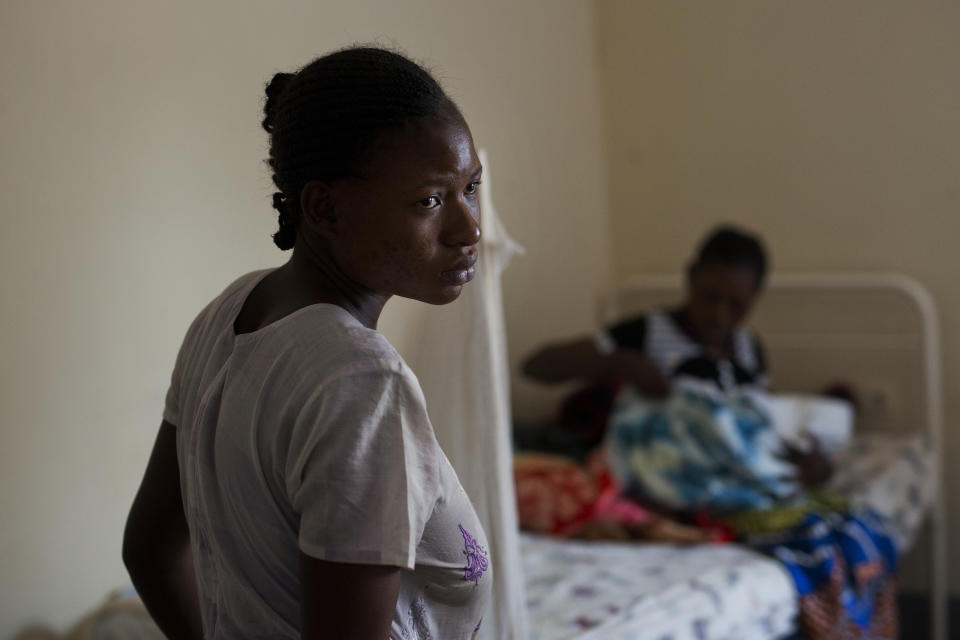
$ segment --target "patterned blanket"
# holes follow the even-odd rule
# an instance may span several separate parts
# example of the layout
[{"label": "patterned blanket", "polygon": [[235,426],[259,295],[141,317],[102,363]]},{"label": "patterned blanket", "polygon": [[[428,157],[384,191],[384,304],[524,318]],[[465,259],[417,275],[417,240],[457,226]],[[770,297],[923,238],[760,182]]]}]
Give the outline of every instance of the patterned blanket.
[{"label": "patterned blanket", "polygon": [[898,638],[898,622],[896,606],[896,585],[897,553],[893,539],[887,534],[884,522],[870,512],[857,515],[833,512],[820,514],[810,513],[797,527],[781,533],[752,535],[748,537],[747,544],[780,560],[791,574],[800,599],[798,622],[799,631],[809,640],[891,639]]},{"label": "patterned blanket", "polygon": [[724,395],[699,385],[679,383],[665,401],[649,400],[626,388],[617,397],[610,421],[608,449],[611,467],[622,485],[632,492],[674,509],[732,513],[731,523],[782,521],[786,528],[771,532],[744,535],[746,544],[779,560],[789,571],[800,597],[798,624],[800,632],[810,640],[869,638],[876,640],[897,637],[896,592],[897,547],[888,531],[888,523],[873,510],[860,507],[848,511],[843,500],[808,499],[792,477],[793,467],[781,459],[785,447],[773,427],[762,396],[752,393]]},{"label": "patterned blanket", "polygon": [[608,431],[608,453],[611,467],[620,484],[630,493],[640,495],[666,507],[687,511],[705,508],[722,511],[768,508],[799,494],[799,485],[793,478],[795,468],[780,457],[786,452],[783,441],[773,429],[762,396],[753,392],[723,394],[708,386],[691,381],[678,382],[666,400],[655,400],[643,397],[632,388],[624,388],[615,400]]}]

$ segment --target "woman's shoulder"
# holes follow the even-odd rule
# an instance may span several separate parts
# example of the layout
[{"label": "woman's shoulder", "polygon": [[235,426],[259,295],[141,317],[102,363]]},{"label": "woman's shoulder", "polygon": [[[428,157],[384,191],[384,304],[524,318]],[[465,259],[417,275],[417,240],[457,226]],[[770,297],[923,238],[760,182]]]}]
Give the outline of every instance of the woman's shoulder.
[{"label": "woman's shoulder", "polygon": [[194,317],[186,333],[185,343],[193,341],[193,349],[197,348],[196,341],[218,339],[232,322],[232,318],[248,293],[270,270],[266,269],[247,273],[234,280],[204,306]]},{"label": "woman's shoulder", "polygon": [[734,331],[734,341],[743,345],[743,347],[754,351],[762,352],[764,349],[763,341],[757,332],[749,326],[743,325],[739,325]]},{"label": "woman's shoulder", "polygon": [[364,326],[342,307],[330,304],[317,304],[306,307],[295,314],[281,331],[275,332],[272,337],[277,349],[283,352],[285,357],[298,362],[300,367],[308,368],[314,376],[377,375],[399,375],[405,378],[416,378],[403,358],[383,334]]},{"label": "woman's shoulder", "polygon": [[228,312],[232,307],[242,304],[243,300],[260,280],[269,273],[272,269],[264,269],[247,273],[237,278],[230,283],[205,306],[197,316],[198,320]]},{"label": "woman's shoulder", "polygon": [[228,284],[208,305],[208,309],[222,309],[241,304],[253,288],[266,276],[274,269],[262,269],[243,274]]}]

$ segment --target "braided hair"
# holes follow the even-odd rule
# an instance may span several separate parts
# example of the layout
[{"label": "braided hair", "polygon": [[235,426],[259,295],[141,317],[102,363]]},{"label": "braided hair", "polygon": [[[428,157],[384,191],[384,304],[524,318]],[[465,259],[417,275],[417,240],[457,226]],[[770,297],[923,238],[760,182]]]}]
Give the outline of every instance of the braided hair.
[{"label": "braided hair", "polygon": [[718,265],[747,268],[754,273],[758,286],[762,284],[765,278],[768,267],[768,259],[762,242],[758,236],[731,225],[724,225],[716,228],[703,240],[698,250],[693,268]]},{"label": "braided hair", "polygon": [[272,236],[276,245],[284,250],[294,247],[300,216],[300,193],[306,183],[312,180],[330,181],[355,174],[364,154],[383,131],[400,126],[412,120],[459,111],[428,71],[402,55],[385,49],[369,47],[354,47],[337,51],[317,59],[295,73],[277,73],[266,87],[263,127],[270,135],[269,164],[273,172],[272,179],[278,190],[273,196],[273,206],[279,213],[279,230]]}]

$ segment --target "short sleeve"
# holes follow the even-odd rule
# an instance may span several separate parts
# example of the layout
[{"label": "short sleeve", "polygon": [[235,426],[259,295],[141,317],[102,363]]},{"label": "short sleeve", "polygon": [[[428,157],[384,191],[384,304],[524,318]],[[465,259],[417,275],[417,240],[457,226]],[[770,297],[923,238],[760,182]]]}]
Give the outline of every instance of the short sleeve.
[{"label": "short sleeve", "polygon": [[187,362],[189,353],[196,350],[196,342],[205,315],[212,304],[210,304],[191,323],[187,330],[178,352],[168,389],[166,394],[163,415],[163,420],[175,426],[180,427],[183,400],[182,393],[184,378],[187,374]]},{"label": "short sleeve", "polygon": [[608,355],[617,350],[617,342],[610,336],[609,332],[605,330],[600,330],[592,336],[594,346],[599,354],[604,355]]},{"label": "short sleeve", "polygon": [[290,441],[285,470],[286,491],[292,507],[299,516],[299,548],[309,556],[329,561],[414,567],[417,547],[440,494],[440,451],[426,412],[423,394],[413,374],[400,361],[394,366],[339,375],[324,384],[300,410]]},{"label": "short sleeve", "polygon": [[647,325],[647,321],[645,316],[642,316],[608,327],[607,332],[618,347],[640,350],[644,350],[646,337]]},{"label": "short sleeve", "polygon": [[168,389],[166,394],[163,415],[163,420],[179,428],[181,420],[181,392],[183,375],[185,364],[185,354],[187,350],[187,342],[192,332],[193,326],[191,326],[178,352]]}]

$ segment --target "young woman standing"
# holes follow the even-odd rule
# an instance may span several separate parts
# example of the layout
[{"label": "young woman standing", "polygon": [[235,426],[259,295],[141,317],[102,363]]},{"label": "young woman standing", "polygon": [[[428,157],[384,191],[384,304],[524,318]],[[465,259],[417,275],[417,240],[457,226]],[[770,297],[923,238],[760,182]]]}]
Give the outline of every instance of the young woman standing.
[{"label": "young woman standing", "polygon": [[427,71],[401,55],[377,48],[350,48],[321,57],[294,74],[277,74],[267,88],[264,126],[271,136],[270,161],[278,191],[273,201],[280,218],[275,244],[294,251],[284,266],[241,276],[201,312],[189,329],[178,356],[158,437],[126,527],[123,555],[135,585],[154,618],[169,638],[318,638],[363,639],[470,638],[479,627],[492,584],[486,538],[470,502],[434,436],[417,378],[375,326],[384,305],[393,294],[439,305],[454,301],[473,276],[480,234],[478,192],[481,170],[468,126],[456,106]]}]

